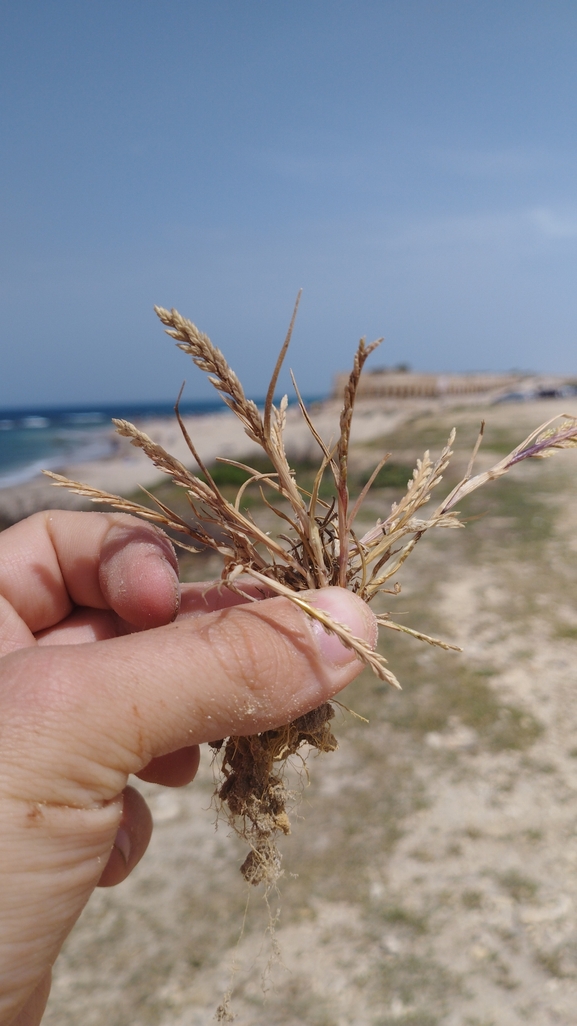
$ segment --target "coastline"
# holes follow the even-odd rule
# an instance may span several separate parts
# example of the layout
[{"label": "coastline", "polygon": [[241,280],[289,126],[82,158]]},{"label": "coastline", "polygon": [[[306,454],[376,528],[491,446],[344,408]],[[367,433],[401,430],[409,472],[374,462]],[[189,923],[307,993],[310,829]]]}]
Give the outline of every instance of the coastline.
[{"label": "coastline", "polygon": [[[495,421],[515,422],[519,418],[535,427],[548,417],[567,412],[565,399],[536,400],[494,407],[491,398],[461,396],[457,399],[449,397],[398,399],[361,398],[356,403],[350,443],[360,449],[382,439],[382,452],[386,451],[388,436],[406,423],[422,416],[454,410],[456,424],[475,422],[493,409]],[[81,462],[51,462],[49,468],[71,479],[125,497],[137,496],[139,484],[149,489],[165,477],[138,448],[131,445],[129,439],[118,436],[111,424],[107,454]],[[185,416],[183,420],[191,438],[205,463],[210,466],[219,457],[248,461],[262,450],[249,440],[234,414],[225,409],[221,412]],[[49,479],[39,473],[29,481],[0,488],[0,530],[40,510],[57,508],[83,510],[98,508],[89,500],[52,485]],[[135,419],[137,426],[189,468],[195,470],[195,463],[182,435],[176,418]],[[287,410],[285,441],[289,457],[296,460],[319,460],[319,450],[296,404]],[[338,438],[341,400],[328,399],[310,405],[309,412],[320,435],[331,448]]]},{"label": "coastline", "polygon": [[[130,496],[137,492],[140,485],[150,488],[166,476],[158,471],[141,450],[131,445],[129,439],[118,436],[111,425],[109,450],[106,455],[80,462],[61,461],[57,466],[53,461],[47,468],[80,482],[123,496]],[[219,457],[243,460],[261,452],[260,448],[246,436],[234,414],[225,409],[221,412],[183,417],[186,427],[205,464],[210,465]],[[39,470],[38,474],[28,480],[0,488],[0,527],[6,527],[40,510],[57,508],[83,510],[95,508],[89,500],[53,485]],[[416,406],[423,410],[423,403],[384,403],[373,400],[359,401],[353,425],[352,440],[358,443],[368,442],[388,433],[413,414]],[[175,417],[137,420],[137,426],[188,467],[194,470],[194,462]],[[317,459],[319,450],[297,406],[291,406],[287,412],[286,439],[287,452],[295,459]],[[338,437],[338,424],[341,406],[339,401],[329,399],[311,406],[311,414],[321,436],[329,444]]]}]

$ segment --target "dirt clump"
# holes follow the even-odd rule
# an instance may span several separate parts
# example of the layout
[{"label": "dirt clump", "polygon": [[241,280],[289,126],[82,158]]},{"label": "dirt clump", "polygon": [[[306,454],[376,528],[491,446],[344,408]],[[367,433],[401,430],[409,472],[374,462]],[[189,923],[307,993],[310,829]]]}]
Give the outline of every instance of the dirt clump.
[{"label": "dirt clump", "polygon": [[224,779],[216,793],[236,832],[250,844],[251,849],[241,867],[241,872],[247,881],[254,885],[264,883],[269,886],[277,880],[281,871],[281,856],[275,840],[277,834],[290,834],[290,821],[286,804],[296,796],[286,786],[283,771],[274,772],[275,763],[286,764],[286,760],[297,753],[304,745],[322,752],[336,751],[337,743],[329,725],[335,714],[333,706],[328,702],[283,727],[246,737],[231,737],[226,741],[214,742],[211,747],[220,753],[220,770]]}]

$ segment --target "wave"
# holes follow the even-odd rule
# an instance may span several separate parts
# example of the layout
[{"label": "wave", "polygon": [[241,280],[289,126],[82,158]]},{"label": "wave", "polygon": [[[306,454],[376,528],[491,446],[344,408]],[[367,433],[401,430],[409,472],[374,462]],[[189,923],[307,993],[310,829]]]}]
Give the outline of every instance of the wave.
[{"label": "wave", "polygon": [[56,471],[69,464],[88,462],[108,457],[114,452],[115,442],[113,434],[89,440],[73,448],[67,448],[17,466],[0,474],[0,489],[21,485],[40,475],[43,470],[51,470]]}]

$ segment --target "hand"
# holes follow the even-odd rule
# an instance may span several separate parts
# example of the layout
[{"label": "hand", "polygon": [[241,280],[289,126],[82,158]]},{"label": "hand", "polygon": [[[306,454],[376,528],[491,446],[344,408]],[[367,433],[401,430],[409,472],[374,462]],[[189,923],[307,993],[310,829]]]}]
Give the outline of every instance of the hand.
[{"label": "hand", "polygon": [[[0,1026],[38,1026],[50,990],[50,967],[95,886],[118,884],[132,871],[147,847],[153,825],[141,794],[126,784],[130,773],[167,786],[179,786],[193,780],[199,761],[198,744],[233,734],[251,734],[282,724],[321,704],[356,676],[362,664],[335,638],[283,597],[246,602],[217,583],[179,587],[173,546],[161,531],[123,514],[40,512],[0,534],[0,923]],[[376,642],[376,623],[370,610],[351,593],[333,588],[314,593],[314,602],[368,641]]]}]

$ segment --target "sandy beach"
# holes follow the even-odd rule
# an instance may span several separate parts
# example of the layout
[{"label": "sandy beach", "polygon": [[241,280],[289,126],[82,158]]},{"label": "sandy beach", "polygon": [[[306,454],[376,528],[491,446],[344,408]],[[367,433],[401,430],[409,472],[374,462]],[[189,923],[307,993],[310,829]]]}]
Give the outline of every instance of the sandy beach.
[{"label": "sandy beach", "polygon": [[[140,485],[149,488],[164,477],[139,449],[131,445],[128,439],[118,436],[111,423],[110,432],[113,442],[109,456],[81,463],[64,463],[51,469],[74,480],[123,496],[134,496]],[[455,407],[455,399],[443,398],[385,399],[368,398],[357,401],[352,431],[352,446],[362,446],[388,436],[403,424],[428,414],[435,415]],[[210,466],[219,457],[244,460],[260,452],[259,447],[248,438],[234,415],[226,409],[219,413],[184,418],[187,430],[205,463]],[[39,510],[52,508],[91,509],[90,502],[61,488],[56,488],[40,473],[29,481],[0,489],[0,527],[5,527]],[[175,418],[137,421],[137,426],[188,467],[194,469],[195,465]],[[287,452],[295,460],[318,459],[319,450],[297,406],[291,406],[287,412],[286,439]],[[319,434],[329,445],[337,439],[341,404],[338,400],[329,399],[312,406],[310,411]],[[477,396],[459,397],[457,409],[472,410],[480,404]],[[540,410],[544,403],[531,404]]]},{"label": "sandy beach", "polygon": [[[137,492],[139,485],[149,488],[164,477],[139,449],[131,445],[128,439],[118,436],[111,424],[111,455],[83,463],[65,463],[53,469],[69,478],[117,494],[128,496]],[[219,457],[243,460],[260,451],[258,446],[247,438],[234,415],[225,410],[221,413],[185,418],[186,427],[205,463],[209,466]],[[55,486],[39,473],[31,481],[0,489],[0,525],[7,526],[41,509],[53,508],[88,509],[92,505],[82,498]],[[387,435],[417,411],[422,411],[433,404],[421,401],[388,403],[367,400],[359,404],[352,432],[353,442],[362,443]],[[188,467],[194,468],[194,462],[175,419],[140,420],[137,426]],[[287,414],[286,442],[289,454],[296,459],[317,458],[318,449],[298,408],[292,405]],[[321,436],[329,443],[337,437],[340,403],[329,400],[313,407],[314,421]]]}]

